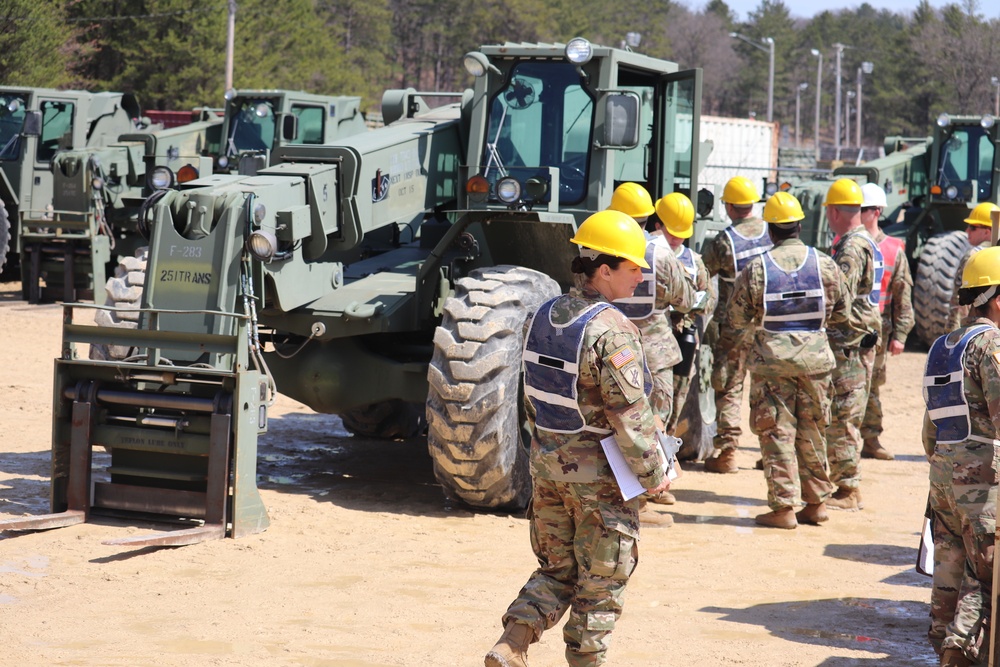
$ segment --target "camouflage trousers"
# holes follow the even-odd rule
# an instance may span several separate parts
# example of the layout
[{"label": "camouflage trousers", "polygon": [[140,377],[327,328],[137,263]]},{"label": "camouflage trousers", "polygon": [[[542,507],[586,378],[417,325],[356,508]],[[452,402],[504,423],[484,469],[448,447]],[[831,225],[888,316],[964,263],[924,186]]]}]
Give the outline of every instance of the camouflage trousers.
[{"label": "camouflage trousers", "polygon": [[669,420],[665,421],[665,432],[669,434],[674,434],[682,414],[685,403],[688,397],[690,385],[694,376],[698,369],[696,363],[693,363],[687,375],[683,376],[675,372],[673,374],[673,388],[672,386],[673,398],[672,407]]},{"label": "camouflage trousers", "polygon": [[860,483],[860,456],[862,445],[860,429],[867,404],[875,353],[875,348],[865,350],[857,348],[845,350],[837,346],[834,350],[836,366],[832,374],[832,398],[831,421],[826,433],[828,458],[830,469],[830,479],[836,486],[844,488],[857,488]]},{"label": "camouflage trousers", "polygon": [[714,363],[711,381],[715,394],[717,417],[717,431],[713,441],[715,449],[721,451],[737,448],[742,433],[740,415],[744,383],[747,370],[746,361],[751,339],[742,332],[735,332],[730,326],[720,329],[719,336],[713,345]]},{"label": "camouflage trousers", "polygon": [[528,511],[531,544],[539,564],[503,617],[504,626],[511,620],[527,624],[533,628],[536,641],[548,629],[556,625],[568,609],[569,617],[563,629],[567,662],[572,667],[594,667],[604,664],[611,634],[622,611],[625,588],[637,564],[639,528],[638,509],[640,500],[623,501],[617,484],[613,479],[591,483],[569,483],[535,478],[531,504]]},{"label": "camouflage trousers", "polygon": [[750,428],[759,438],[768,490],[768,507],[773,510],[794,507],[800,499],[809,504],[824,502],[833,491],[828,472],[825,433],[830,417],[830,393],[831,373],[793,377],[767,377],[751,373],[750,404]]},{"label": "camouflage trousers", "polygon": [[988,657],[992,604],[992,578],[998,478],[993,445],[984,443],[968,442],[956,445],[938,444],[930,460],[930,504],[933,514],[934,566],[931,600],[931,621],[928,636],[935,649],[960,648],[972,660],[984,660]]},{"label": "camouflage trousers", "polygon": [[881,337],[874,360],[871,383],[865,413],[860,430],[862,439],[878,438],[883,431],[883,413],[880,398],[880,389],[887,381],[886,367],[887,357],[887,351],[884,345],[884,337]]}]

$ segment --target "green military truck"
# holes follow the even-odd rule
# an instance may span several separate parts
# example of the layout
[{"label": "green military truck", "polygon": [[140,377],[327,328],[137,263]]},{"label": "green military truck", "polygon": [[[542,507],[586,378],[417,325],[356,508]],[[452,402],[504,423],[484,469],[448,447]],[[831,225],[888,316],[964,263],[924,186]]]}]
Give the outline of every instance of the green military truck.
[{"label": "green military truck", "polygon": [[225,93],[225,117],[218,143],[209,148],[214,157],[214,173],[239,173],[252,176],[259,169],[270,165],[272,152],[285,145],[329,145],[340,139],[366,130],[365,118],[360,108],[361,98],[353,96],[329,96],[306,93],[302,91],[231,89]]},{"label": "green military truck", "polygon": [[[890,137],[885,140],[885,156],[860,165],[839,167],[833,171],[833,178],[848,177],[863,182],[877,183],[885,189],[888,204],[880,223],[887,234],[904,239],[914,279],[913,302],[916,320],[913,336],[927,346],[947,331],[950,306],[958,264],[968,248],[964,220],[975,205],[983,201],[998,201],[1000,158],[997,151],[998,127],[993,116],[953,116],[943,114],[937,119],[932,136],[917,138]],[[794,186],[792,191],[801,201],[805,214],[803,239],[807,242],[825,250],[831,247],[833,239],[822,203],[831,180],[816,180]]]},{"label": "green military truck", "polygon": [[133,95],[125,93],[72,91],[0,86],[0,266],[8,276],[16,276],[24,245],[18,232],[22,213],[40,209],[51,225],[54,175],[51,166],[58,152],[76,149],[95,149],[110,144],[123,134],[135,131],[140,120],[140,108]]},{"label": "green military truck", "polygon": [[301,91],[229,91],[222,115],[208,109],[196,110],[189,122],[173,127],[128,128],[104,146],[66,147],[51,157],[50,194],[44,208],[22,211],[20,222],[23,297],[30,302],[92,298],[94,286],[106,286],[106,271],[142,251],[148,243],[144,216],[161,191],[214,172],[251,174],[268,163],[272,149],[288,144],[329,143],[337,138],[366,129],[358,97],[313,95]]},{"label": "green military truck", "polygon": [[[64,324],[64,354],[56,363],[51,516],[3,523],[3,529],[30,529],[85,521],[91,511],[137,510],[179,516],[204,523],[190,530],[127,540],[128,545],[178,544],[263,530],[269,522],[255,486],[256,437],[267,428],[267,407],[278,390],[322,412],[339,414],[354,432],[394,436],[414,434],[424,427],[437,478],[447,496],[477,508],[522,508],[531,493],[519,380],[523,322],[540,303],[571,286],[572,237],[580,221],[607,206],[617,183],[642,181],[655,198],[672,191],[697,192],[701,72],[625,50],[597,46],[579,38],[562,45],[507,44],[482,47],[463,59],[476,84],[443,106],[430,107],[437,94],[388,90],[383,99],[384,127],[327,144],[280,147],[255,175],[214,174],[165,192],[150,208],[148,261],[135,280],[142,293],[137,328]],[[75,350],[78,343],[107,345],[106,359],[80,359]],[[111,450],[111,466],[92,472],[91,450],[99,444]]]}]

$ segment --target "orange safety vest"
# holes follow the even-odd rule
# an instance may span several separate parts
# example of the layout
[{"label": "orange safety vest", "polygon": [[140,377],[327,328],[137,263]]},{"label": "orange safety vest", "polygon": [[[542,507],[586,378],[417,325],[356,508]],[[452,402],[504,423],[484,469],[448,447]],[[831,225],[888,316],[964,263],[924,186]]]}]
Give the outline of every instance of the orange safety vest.
[{"label": "orange safety vest", "polygon": [[879,301],[879,306],[880,312],[884,312],[885,306],[887,301],[890,297],[889,287],[896,262],[899,257],[899,253],[905,249],[905,242],[901,239],[887,235],[878,245],[883,256],[883,264],[884,268],[881,283],[881,289]]}]

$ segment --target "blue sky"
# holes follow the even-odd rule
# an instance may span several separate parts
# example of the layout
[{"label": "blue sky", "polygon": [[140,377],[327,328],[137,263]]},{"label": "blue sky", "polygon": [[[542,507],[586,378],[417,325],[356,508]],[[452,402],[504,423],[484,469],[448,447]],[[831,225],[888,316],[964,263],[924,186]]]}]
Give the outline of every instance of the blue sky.
[{"label": "blue sky", "polygon": [[[862,0],[811,0],[807,2],[784,1],[789,8],[791,15],[807,18],[827,10],[831,11],[856,8],[862,4]],[[910,13],[919,5],[918,0],[868,0],[868,4],[879,10],[885,9],[898,13]],[[738,15],[740,21],[748,20],[748,14],[760,6],[760,0],[726,0],[727,5]],[[1000,3],[995,0],[980,0],[978,13],[988,19],[1000,17]],[[702,10],[708,2],[697,0],[687,0],[688,6],[694,10]],[[931,0],[931,6],[938,8],[950,3],[945,0]],[[954,4],[962,4],[958,0]]]}]

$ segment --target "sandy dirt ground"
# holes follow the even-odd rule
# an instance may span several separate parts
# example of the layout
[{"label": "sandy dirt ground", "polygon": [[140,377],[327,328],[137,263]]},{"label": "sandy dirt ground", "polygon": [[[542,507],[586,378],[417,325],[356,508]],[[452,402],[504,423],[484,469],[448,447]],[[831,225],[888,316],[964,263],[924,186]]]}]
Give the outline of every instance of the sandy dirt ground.
[{"label": "sandy dirt ground", "polygon": [[[337,417],[317,414],[291,399],[279,398],[259,447],[259,485],[272,522],[266,533],[178,548],[132,550],[102,545],[102,540],[149,532],[149,526],[125,525],[108,519],[57,530],[0,537],[0,665],[187,666],[477,666],[500,633],[500,617],[535,565],[523,517],[478,513],[446,503],[433,477],[425,441],[373,442],[347,436]],[[858,665],[912,666],[938,664],[925,639],[930,581],[913,570],[927,489],[927,467],[919,441],[923,352],[909,350],[890,364],[884,443],[897,460],[863,462],[865,511],[834,514],[826,525],[787,531],[754,527],[753,516],[766,510],[764,476],[753,468],[759,449],[747,430],[741,442],[738,475],[714,475],[692,463],[675,485],[674,527],[643,529],[639,565],[628,590],[625,611],[614,636],[609,664],[618,667],[731,665],[843,667]],[[53,359],[60,351],[61,306],[30,306],[19,299],[15,284],[0,285],[0,426],[0,513],[11,516],[48,512]],[[556,627],[529,650],[531,667],[564,665],[561,632]]]}]

